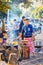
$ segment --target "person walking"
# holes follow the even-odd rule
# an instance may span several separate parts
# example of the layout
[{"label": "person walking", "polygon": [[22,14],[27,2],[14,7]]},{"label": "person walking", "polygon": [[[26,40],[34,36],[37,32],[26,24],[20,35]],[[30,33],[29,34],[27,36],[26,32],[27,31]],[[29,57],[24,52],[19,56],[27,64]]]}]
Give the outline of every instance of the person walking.
[{"label": "person walking", "polygon": [[[20,35],[22,28],[24,24],[26,18],[24,17],[26,16],[23,16],[21,22],[20,21],[19,31],[19,35]],[[23,33],[22,36],[22,41],[24,37],[23,38]]]}]

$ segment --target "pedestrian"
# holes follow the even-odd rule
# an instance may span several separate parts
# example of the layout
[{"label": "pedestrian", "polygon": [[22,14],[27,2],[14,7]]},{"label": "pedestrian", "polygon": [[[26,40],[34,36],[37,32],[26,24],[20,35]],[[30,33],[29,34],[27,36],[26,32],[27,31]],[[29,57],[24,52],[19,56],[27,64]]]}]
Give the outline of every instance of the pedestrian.
[{"label": "pedestrian", "polygon": [[6,31],[5,30],[2,32],[3,38],[3,43],[6,43],[8,36]]},{"label": "pedestrian", "polygon": [[[23,16],[21,22],[20,21],[19,31],[19,35],[20,35],[22,28],[24,24],[26,18],[24,17],[26,16]],[[22,35],[22,41],[23,39],[23,33]]]},{"label": "pedestrian", "polygon": [[3,19],[1,20],[0,21],[0,38],[3,38],[2,31],[5,30],[5,24]]},{"label": "pedestrian", "polygon": [[3,40],[2,37],[3,39],[2,30],[4,29],[3,24],[4,26],[4,21],[0,19],[0,42],[1,44]]},{"label": "pedestrian", "polygon": [[22,29],[20,36],[21,37],[24,31],[24,40],[27,40],[28,42],[29,49],[30,51],[30,55],[32,53],[34,57],[35,55],[35,51],[34,53],[35,50],[33,42],[34,40],[34,34],[33,27],[30,23],[29,25],[29,20],[27,19],[25,20],[25,24]]}]

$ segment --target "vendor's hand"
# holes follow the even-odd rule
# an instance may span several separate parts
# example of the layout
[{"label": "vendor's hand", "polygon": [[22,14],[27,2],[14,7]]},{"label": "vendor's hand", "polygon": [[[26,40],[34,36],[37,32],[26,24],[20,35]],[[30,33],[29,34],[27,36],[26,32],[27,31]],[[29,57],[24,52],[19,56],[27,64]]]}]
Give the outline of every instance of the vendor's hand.
[{"label": "vendor's hand", "polygon": [[21,40],[22,38],[22,33],[19,33],[18,39]]},{"label": "vendor's hand", "polygon": [[35,38],[34,37],[34,33],[32,33],[32,40],[33,42]]},{"label": "vendor's hand", "polygon": [[21,40],[22,39],[19,35],[18,38],[18,40]]},{"label": "vendor's hand", "polygon": [[32,41],[34,41],[36,39],[32,37]]}]

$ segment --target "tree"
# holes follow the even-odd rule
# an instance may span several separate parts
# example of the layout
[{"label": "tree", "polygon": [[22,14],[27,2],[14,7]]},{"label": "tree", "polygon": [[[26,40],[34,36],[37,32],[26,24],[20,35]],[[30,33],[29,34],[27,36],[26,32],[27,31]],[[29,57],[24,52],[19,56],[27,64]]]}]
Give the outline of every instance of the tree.
[{"label": "tree", "polygon": [[24,0],[24,6],[25,8],[29,8],[32,2],[28,0]]},{"label": "tree", "polygon": [[1,0],[0,3],[0,12],[6,13],[9,8],[10,10],[10,7],[8,3],[3,3]]},{"label": "tree", "polygon": [[15,4],[11,5],[11,9],[13,14],[18,16],[21,17],[19,16],[23,13],[22,12],[19,8],[17,3],[13,3]]}]

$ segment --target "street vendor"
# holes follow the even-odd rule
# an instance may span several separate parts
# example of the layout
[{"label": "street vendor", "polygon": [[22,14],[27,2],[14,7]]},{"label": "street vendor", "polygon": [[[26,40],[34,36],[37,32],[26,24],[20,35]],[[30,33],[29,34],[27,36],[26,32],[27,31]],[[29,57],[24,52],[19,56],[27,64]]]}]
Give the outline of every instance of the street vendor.
[{"label": "street vendor", "polygon": [[30,50],[30,55],[32,52],[33,56],[35,56],[35,52],[33,51],[35,51],[33,42],[34,40],[34,35],[33,26],[30,24],[28,23],[30,22],[27,18],[25,21],[25,25],[23,27],[21,31],[20,38],[22,35],[24,31],[24,40],[27,40],[28,41],[28,45]]}]

